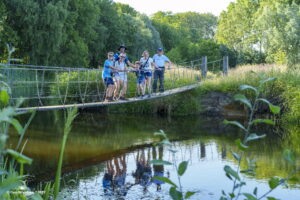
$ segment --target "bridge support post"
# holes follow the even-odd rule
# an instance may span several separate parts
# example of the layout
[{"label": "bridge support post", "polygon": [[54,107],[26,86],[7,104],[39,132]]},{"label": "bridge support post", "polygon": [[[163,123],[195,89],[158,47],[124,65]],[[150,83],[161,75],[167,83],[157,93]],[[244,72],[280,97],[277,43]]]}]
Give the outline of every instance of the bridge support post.
[{"label": "bridge support post", "polygon": [[223,59],[223,73],[224,75],[228,75],[229,65],[229,60],[228,56],[224,56]]},{"label": "bridge support post", "polygon": [[203,56],[202,59],[201,70],[203,79],[204,78],[206,78],[207,72],[207,56]]}]

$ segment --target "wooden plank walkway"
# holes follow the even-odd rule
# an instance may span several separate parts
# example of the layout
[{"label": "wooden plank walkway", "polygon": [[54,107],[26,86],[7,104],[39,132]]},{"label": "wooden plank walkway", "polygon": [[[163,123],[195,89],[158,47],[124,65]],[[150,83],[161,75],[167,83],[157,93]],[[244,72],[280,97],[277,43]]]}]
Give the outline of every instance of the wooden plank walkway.
[{"label": "wooden plank walkway", "polygon": [[72,104],[62,105],[44,106],[34,107],[18,108],[17,111],[20,112],[28,111],[32,110],[43,111],[55,110],[64,109],[75,107],[82,108],[88,108],[102,106],[106,106],[122,104],[129,103],[137,102],[155,99],[164,97],[191,90],[201,85],[201,83],[200,82],[195,84],[174,89],[168,90],[162,93],[158,93],[154,94],[150,97],[144,98],[138,98],[136,97],[130,98],[126,101],[121,101],[121,100],[113,102],[100,102],[86,103]]}]

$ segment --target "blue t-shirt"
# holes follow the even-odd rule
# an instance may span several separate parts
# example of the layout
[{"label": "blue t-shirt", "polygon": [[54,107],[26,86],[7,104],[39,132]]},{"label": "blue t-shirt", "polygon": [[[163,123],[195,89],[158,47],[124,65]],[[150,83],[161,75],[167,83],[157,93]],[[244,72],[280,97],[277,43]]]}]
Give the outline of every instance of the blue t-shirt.
[{"label": "blue t-shirt", "polygon": [[153,60],[157,67],[164,67],[165,63],[166,62],[170,62],[169,58],[167,56],[163,55],[160,55],[156,54],[153,56]]},{"label": "blue t-shirt", "polygon": [[114,65],[113,61],[107,60],[106,60],[104,64],[104,69],[102,73],[102,78],[109,78],[113,77],[111,75],[112,69],[108,66],[112,66]]},{"label": "blue t-shirt", "polygon": [[[114,60],[116,61],[120,60],[119,59],[120,52],[117,52],[114,56]],[[127,55],[124,61],[127,65],[128,60],[129,62],[129,57],[128,59]]]}]

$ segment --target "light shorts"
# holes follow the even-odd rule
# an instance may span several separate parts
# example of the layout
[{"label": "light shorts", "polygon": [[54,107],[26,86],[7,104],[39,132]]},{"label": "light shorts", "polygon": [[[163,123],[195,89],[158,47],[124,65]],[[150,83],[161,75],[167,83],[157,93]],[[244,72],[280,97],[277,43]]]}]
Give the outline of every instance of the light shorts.
[{"label": "light shorts", "polygon": [[116,81],[120,81],[127,82],[127,75],[123,76],[117,75],[114,77]]}]

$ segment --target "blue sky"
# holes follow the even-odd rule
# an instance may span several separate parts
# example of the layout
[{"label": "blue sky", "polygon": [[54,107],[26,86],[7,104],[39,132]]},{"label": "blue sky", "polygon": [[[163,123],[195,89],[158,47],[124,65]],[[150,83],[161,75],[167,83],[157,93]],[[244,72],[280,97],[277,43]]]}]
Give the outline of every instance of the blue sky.
[{"label": "blue sky", "polygon": [[218,16],[221,12],[221,11],[226,9],[230,2],[234,2],[236,0],[180,0],[182,1],[174,0],[113,0],[116,2],[125,3],[123,4],[128,4],[134,8],[138,11],[146,14],[150,16],[152,14],[158,11],[171,11],[175,13],[182,12],[190,11],[194,11],[202,13],[206,13],[208,12],[213,13],[213,14]]}]

